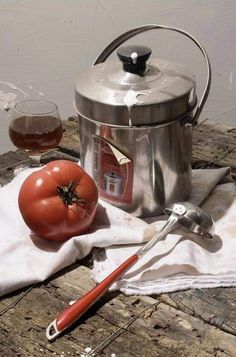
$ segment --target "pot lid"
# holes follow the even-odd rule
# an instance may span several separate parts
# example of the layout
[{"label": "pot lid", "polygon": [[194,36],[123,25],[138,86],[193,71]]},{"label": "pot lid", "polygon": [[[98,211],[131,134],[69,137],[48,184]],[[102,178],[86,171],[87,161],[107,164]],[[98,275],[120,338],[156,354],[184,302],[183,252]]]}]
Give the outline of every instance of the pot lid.
[{"label": "pot lid", "polygon": [[91,120],[103,123],[109,125],[121,126],[148,125],[168,122],[176,119],[190,112],[196,104],[195,80],[194,76],[181,65],[165,60],[150,58],[151,52],[150,48],[142,46],[128,46],[118,48],[117,54],[120,61],[100,63],[81,73],[76,80],[75,87],[75,109],[81,115]]}]

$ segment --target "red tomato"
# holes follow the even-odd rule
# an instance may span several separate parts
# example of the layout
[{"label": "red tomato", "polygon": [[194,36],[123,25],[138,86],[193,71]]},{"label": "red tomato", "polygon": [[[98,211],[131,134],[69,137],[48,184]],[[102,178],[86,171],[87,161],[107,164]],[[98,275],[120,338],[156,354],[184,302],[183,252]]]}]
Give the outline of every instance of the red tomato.
[{"label": "red tomato", "polygon": [[24,182],[20,190],[18,199],[19,207],[23,218],[28,227],[36,234],[41,237],[50,240],[63,241],[68,239],[73,236],[83,233],[88,229],[92,222],[95,214],[98,200],[98,191],[95,183],[89,175],[77,164],[73,162],[65,160],[56,160],[51,162],[39,170],[31,174]]}]

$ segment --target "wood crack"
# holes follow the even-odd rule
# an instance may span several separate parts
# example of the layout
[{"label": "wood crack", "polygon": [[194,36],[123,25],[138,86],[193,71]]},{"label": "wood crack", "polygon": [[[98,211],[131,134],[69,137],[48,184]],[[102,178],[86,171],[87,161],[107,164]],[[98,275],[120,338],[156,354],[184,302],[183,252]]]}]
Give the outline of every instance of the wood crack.
[{"label": "wood crack", "polygon": [[[213,316],[209,319],[204,318],[203,316],[195,312],[194,308],[189,306],[188,306],[182,302],[177,302],[171,303],[169,298],[167,301],[163,295],[160,295],[160,300],[167,305],[180,311],[186,313],[187,309],[190,315],[194,317],[211,326],[217,328],[222,331],[226,333],[233,335],[231,336],[236,336],[236,331],[233,327],[226,324],[224,324],[228,316],[229,315],[222,317]],[[184,309],[180,307],[182,306],[180,305],[184,306]]]}]

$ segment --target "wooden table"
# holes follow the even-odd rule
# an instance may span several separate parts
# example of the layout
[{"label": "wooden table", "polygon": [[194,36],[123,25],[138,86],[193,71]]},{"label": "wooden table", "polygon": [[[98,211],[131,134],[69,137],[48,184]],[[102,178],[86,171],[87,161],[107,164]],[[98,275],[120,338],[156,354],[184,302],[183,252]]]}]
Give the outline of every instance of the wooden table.
[{"label": "wooden table", "polygon": [[[161,356],[166,357],[172,356],[189,357],[236,356],[236,288],[222,288],[189,290],[155,296],[125,296],[120,293],[113,294],[109,293],[103,298],[77,323],[59,339],[49,343],[45,336],[45,328],[70,301],[76,299],[95,285],[90,276],[90,269],[91,259],[89,258],[73,265],[44,282],[3,297],[0,302],[0,357],[15,356],[79,356],[89,346],[94,348],[102,343],[101,347],[97,349],[99,356],[109,356],[124,357],[128,356],[141,357]],[[193,167],[198,168],[206,167],[227,166],[232,167],[232,175],[236,179],[236,129],[220,126],[205,120],[194,132]],[[78,126],[75,117],[65,122],[65,129],[64,138],[60,148],[64,155],[70,158],[79,156]],[[15,152],[10,152],[0,156],[0,184],[6,183],[13,178],[13,168],[19,165],[27,165],[28,161],[23,154]]]}]

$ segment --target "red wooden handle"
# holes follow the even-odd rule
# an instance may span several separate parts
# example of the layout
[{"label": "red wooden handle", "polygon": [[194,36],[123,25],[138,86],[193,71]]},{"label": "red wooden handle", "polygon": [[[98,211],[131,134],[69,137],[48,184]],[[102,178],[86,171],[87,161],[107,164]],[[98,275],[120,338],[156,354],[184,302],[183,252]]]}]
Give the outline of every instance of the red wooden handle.
[{"label": "red wooden handle", "polygon": [[58,331],[62,331],[68,327],[86,312],[89,308],[91,306],[104,294],[113,283],[117,280],[130,268],[136,263],[139,258],[138,254],[135,254],[129,258],[95,287],[74,303],[59,314],[56,320],[56,324]]}]

